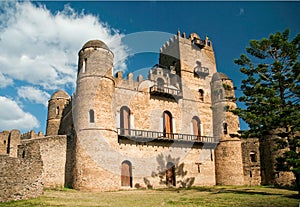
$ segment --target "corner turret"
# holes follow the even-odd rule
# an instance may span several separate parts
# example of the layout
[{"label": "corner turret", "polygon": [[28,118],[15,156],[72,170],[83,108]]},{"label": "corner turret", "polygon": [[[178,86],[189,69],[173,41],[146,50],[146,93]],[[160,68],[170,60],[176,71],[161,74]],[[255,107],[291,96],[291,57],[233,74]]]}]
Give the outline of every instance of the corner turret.
[{"label": "corner turret", "polygon": [[48,102],[48,115],[46,131],[46,135],[58,135],[60,125],[63,111],[65,107],[69,102],[70,100],[70,96],[65,92],[66,91],[61,90],[57,91],[53,94]]}]

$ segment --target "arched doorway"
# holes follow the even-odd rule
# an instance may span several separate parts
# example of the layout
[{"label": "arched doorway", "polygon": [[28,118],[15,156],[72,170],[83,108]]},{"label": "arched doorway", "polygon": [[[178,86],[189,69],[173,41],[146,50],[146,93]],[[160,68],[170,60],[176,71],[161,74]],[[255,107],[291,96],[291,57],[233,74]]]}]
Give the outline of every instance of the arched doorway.
[{"label": "arched doorway", "polygon": [[192,119],[193,135],[197,136],[197,138],[200,138],[201,134],[201,124],[200,119],[196,116],[195,115]]},{"label": "arched doorway", "polygon": [[130,133],[130,109],[126,106],[122,106],[120,110],[120,122],[121,134],[124,135],[129,135]]},{"label": "arched doorway", "polygon": [[130,161],[126,160],[127,161],[123,161],[121,167],[121,186],[127,186],[132,187],[132,166]]},{"label": "arched doorway", "polygon": [[164,111],[163,114],[163,133],[164,137],[173,138],[172,132],[173,134],[172,125],[172,114],[168,111]]},{"label": "arched doorway", "polygon": [[170,162],[168,162],[166,168],[167,168],[166,171],[166,185],[169,186],[176,186],[176,182],[175,167],[174,163]]}]

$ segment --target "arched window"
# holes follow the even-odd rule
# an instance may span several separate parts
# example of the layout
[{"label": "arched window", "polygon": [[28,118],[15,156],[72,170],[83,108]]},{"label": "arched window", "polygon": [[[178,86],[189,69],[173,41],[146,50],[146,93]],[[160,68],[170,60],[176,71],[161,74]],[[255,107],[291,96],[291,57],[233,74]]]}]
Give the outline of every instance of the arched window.
[{"label": "arched window", "polygon": [[164,137],[173,138],[172,132],[173,134],[172,119],[172,114],[168,111],[164,111],[163,114],[163,133]]},{"label": "arched window", "polygon": [[193,132],[193,136],[194,135],[198,137],[202,136],[201,135],[201,124],[200,119],[196,116],[195,115],[192,119]]},{"label": "arched window", "polygon": [[132,166],[130,161],[126,160],[122,162],[121,167],[121,186],[127,186],[132,187]]},{"label": "arched window", "polygon": [[228,134],[227,123],[223,123],[223,132],[224,134]]},{"label": "arched window", "polygon": [[82,64],[82,73],[85,73],[86,72],[87,62],[87,58],[85,58]]},{"label": "arched window", "polygon": [[89,117],[90,123],[94,123],[95,122],[94,119],[94,110],[90,109],[89,112]]},{"label": "arched window", "polygon": [[127,106],[123,106],[122,108],[121,106],[120,113],[120,122],[121,134],[126,135],[130,134],[130,110]]},{"label": "arched window", "polygon": [[176,182],[175,167],[174,163],[170,162],[168,162],[166,168],[167,168],[166,171],[166,185],[169,186],[176,186]]},{"label": "arched window", "polygon": [[204,101],[204,91],[201,89],[199,89],[199,97],[200,101]]},{"label": "arched window", "polygon": [[250,158],[251,162],[257,162],[257,160],[256,153],[252,151],[250,153]]}]

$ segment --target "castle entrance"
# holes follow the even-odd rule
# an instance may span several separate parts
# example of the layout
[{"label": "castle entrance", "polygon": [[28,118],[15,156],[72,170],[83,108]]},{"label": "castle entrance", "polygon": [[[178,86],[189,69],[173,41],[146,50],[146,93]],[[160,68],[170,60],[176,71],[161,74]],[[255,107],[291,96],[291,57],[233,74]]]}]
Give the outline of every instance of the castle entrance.
[{"label": "castle entrance", "polygon": [[166,177],[166,185],[169,186],[176,186],[175,168],[175,166],[172,162],[168,162],[167,164]]},{"label": "castle entrance", "polygon": [[130,161],[124,161],[122,162],[121,171],[121,186],[127,186],[132,187],[132,166]]}]

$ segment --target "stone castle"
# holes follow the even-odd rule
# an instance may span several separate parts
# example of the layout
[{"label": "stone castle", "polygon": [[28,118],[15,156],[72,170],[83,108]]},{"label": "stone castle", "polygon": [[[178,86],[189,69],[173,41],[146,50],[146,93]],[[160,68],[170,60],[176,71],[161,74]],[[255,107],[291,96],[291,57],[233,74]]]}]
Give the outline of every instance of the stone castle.
[{"label": "stone castle", "polygon": [[150,69],[146,80],[140,74],[135,81],[131,72],[125,79],[120,71],[115,74],[113,65],[114,55],[107,45],[99,40],[92,40],[83,45],[79,53],[77,84],[76,90],[72,97],[62,90],[55,92],[49,101],[46,135],[32,131],[21,135],[18,130],[0,132],[0,171],[3,175],[0,182],[0,201],[20,199],[39,196],[43,191],[43,187],[70,187],[80,190],[106,191],[124,189],[201,186],[228,185],[290,184],[293,178],[292,174],[275,172],[274,163],[275,151],[272,147],[272,138],[267,138],[262,141],[255,139],[238,139],[239,119],[228,110],[235,108],[233,82],[224,74],[217,71],[212,42],[207,39],[202,39],[194,32],[189,37],[179,32],[160,48],[159,64]]}]

